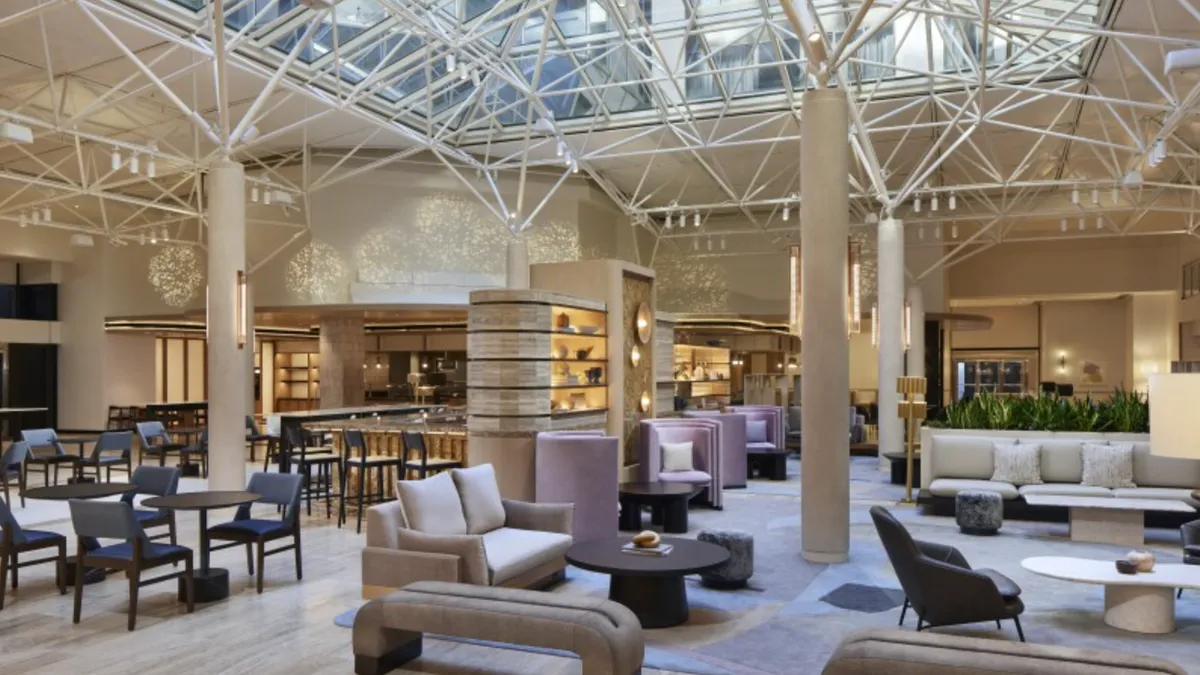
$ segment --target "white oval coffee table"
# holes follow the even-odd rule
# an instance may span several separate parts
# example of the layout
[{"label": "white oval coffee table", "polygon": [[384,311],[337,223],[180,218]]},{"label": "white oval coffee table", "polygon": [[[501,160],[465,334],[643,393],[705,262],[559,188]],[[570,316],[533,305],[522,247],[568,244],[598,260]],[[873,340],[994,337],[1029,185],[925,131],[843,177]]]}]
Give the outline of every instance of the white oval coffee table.
[{"label": "white oval coffee table", "polygon": [[1160,634],[1174,632],[1175,589],[1200,589],[1200,567],[1180,564],[1157,564],[1152,572],[1126,575],[1116,571],[1114,562],[1070,557],[1034,557],[1022,560],[1022,567],[1030,572],[1049,577],[1073,582],[1103,585],[1105,590],[1105,623],[1120,629],[1134,632]]}]

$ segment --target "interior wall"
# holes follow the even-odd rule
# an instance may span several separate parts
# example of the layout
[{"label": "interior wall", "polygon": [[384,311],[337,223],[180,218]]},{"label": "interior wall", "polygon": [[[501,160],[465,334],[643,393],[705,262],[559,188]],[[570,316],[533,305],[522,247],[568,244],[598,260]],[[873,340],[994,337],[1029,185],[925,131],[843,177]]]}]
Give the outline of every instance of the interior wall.
[{"label": "interior wall", "polygon": [[[1058,301],[1041,303],[1041,379],[1074,384],[1076,395],[1107,396],[1117,387],[1131,388],[1134,384],[1127,379],[1127,362],[1132,356],[1132,348],[1125,329],[1128,318],[1126,298],[1107,300],[1081,301]],[[1065,358],[1065,366],[1059,361]]]},{"label": "interior wall", "polygon": [[1177,358],[1179,336],[1177,314],[1178,307],[1176,294],[1169,292],[1133,295],[1129,298],[1130,316],[1131,357],[1127,365],[1129,382],[1133,388],[1142,391],[1148,390],[1149,375],[1158,372],[1170,372],[1170,362]]},{"label": "interior wall", "polygon": [[1038,348],[1041,337],[1039,322],[1039,306],[1035,303],[1028,304],[990,307],[973,307],[957,310],[966,313],[987,316],[993,320],[991,329],[978,331],[954,331],[951,335],[951,349],[981,349],[986,350]]}]

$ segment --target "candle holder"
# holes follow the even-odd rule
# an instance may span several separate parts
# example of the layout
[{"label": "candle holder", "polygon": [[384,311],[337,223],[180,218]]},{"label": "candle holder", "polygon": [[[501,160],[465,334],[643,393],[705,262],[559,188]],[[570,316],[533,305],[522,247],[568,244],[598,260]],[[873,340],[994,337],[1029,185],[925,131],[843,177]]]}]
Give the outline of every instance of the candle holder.
[{"label": "candle holder", "polygon": [[904,503],[913,504],[912,494],[916,432],[918,421],[926,419],[927,413],[927,403],[923,400],[918,400],[918,396],[923,398],[926,392],[927,384],[926,377],[908,377],[897,377],[897,391],[903,398],[898,405],[898,416],[906,421],[907,428],[906,449],[906,481]]}]

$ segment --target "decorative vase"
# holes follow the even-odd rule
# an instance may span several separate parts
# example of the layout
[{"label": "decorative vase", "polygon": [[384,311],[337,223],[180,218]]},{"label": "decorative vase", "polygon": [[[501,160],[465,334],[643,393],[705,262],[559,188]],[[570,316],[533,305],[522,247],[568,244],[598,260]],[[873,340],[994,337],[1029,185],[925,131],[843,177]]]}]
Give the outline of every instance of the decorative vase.
[{"label": "decorative vase", "polygon": [[577,350],[576,355],[578,360],[584,360],[588,358],[593,351],[593,347],[590,346],[586,348],[582,348]]},{"label": "decorative vase", "polygon": [[568,357],[569,351],[568,347],[564,344],[560,344],[554,348],[556,358],[561,359],[565,359]]},{"label": "decorative vase", "polygon": [[588,380],[590,384],[600,384],[603,376],[603,367],[592,367],[587,372]]},{"label": "decorative vase", "polygon": [[1152,571],[1156,562],[1155,556],[1150,552],[1146,550],[1136,550],[1129,552],[1126,556],[1126,560],[1136,565],[1138,573],[1148,573]]},{"label": "decorative vase", "polygon": [[557,315],[556,320],[556,327],[560,329],[564,329],[570,326],[570,318],[568,314],[564,312]]}]

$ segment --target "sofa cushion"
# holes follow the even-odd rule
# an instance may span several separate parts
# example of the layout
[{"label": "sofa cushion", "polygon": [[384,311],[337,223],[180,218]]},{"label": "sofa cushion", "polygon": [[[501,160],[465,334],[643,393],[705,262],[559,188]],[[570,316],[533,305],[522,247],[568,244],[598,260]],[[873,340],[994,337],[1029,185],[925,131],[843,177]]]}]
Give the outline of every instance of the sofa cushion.
[{"label": "sofa cushion", "polygon": [[481,534],[502,527],[505,522],[506,517],[493,466],[487,463],[464,469],[452,469],[450,473],[458,493],[466,523],[468,534]]},{"label": "sofa cushion", "polygon": [[1119,488],[1113,491],[1115,496],[1119,498],[1144,499],[1177,500],[1191,503],[1192,489],[1160,487],[1136,487],[1132,488]]},{"label": "sofa cushion", "polygon": [[400,550],[425,553],[432,553],[452,555],[459,558],[458,578],[462,583],[487,585],[489,576],[482,536],[465,534],[449,535],[430,534],[407,529],[400,529],[398,540]]},{"label": "sofa cushion", "polygon": [[503,527],[484,534],[483,541],[490,577],[490,585],[497,585],[542,565],[562,558],[572,542],[572,537],[565,534]]},{"label": "sofa cushion", "polygon": [[945,477],[953,479],[972,479],[988,481],[993,473],[993,444],[999,442],[1015,443],[1015,439],[950,435],[935,436],[934,451],[937,460],[931,464],[935,473],[933,478]]},{"label": "sofa cushion", "polygon": [[767,420],[749,420],[747,423],[747,430],[746,434],[748,443],[761,442],[765,442],[768,440],[767,435]]},{"label": "sofa cushion", "polygon": [[397,481],[396,487],[399,500],[402,506],[407,527],[427,534],[467,534],[467,524],[458,491],[450,474],[442,473],[422,480],[403,480]]},{"label": "sofa cushion", "polygon": [[1041,447],[1035,443],[1024,443],[1010,444],[1001,442],[993,444],[993,453],[994,471],[990,481],[995,482],[1011,483],[1018,486],[1041,484],[1040,463]]},{"label": "sofa cushion", "polygon": [[690,471],[670,472],[659,472],[658,481],[667,482],[679,482],[699,484],[711,482],[712,478],[710,474],[697,470]]},{"label": "sofa cushion", "polygon": [[1114,492],[1108,488],[1096,486],[1090,486],[1073,483],[1042,483],[1044,484],[1022,486],[1018,490],[1021,496],[1038,495],[1070,496],[1083,497],[1114,497]]},{"label": "sofa cushion", "polygon": [[689,441],[676,443],[661,443],[662,472],[694,471],[693,458],[693,443]]},{"label": "sofa cushion", "polygon": [[1041,479],[1046,482],[1069,483],[1080,483],[1082,475],[1082,446],[1085,441],[1080,439],[1063,439],[1047,437],[1035,440],[1041,447]]},{"label": "sofa cushion", "polygon": [[991,491],[999,493],[1003,499],[1016,499],[1019,495],[1017,488],[1010,483],[993,482],[988,480],[939,478],[932,481],[929,487],[930,494],[941,497],[953,497],[961,490],[972,490]]},{"label": "sofa cushion", "polygon": [[1150,442],[1133,442],[1133,480],[1136,485],[1149,487],[1194,488],[1200,485],[1200,460],[1157,456],[1150,454]]},{"label": "sofa cushion", "polygon": [[1116,489],[1137,487],[1133,480],[1132,443],[1121,443],[1109,445],[1093,443],[1085,443],[1082,450],[1083,462],[1082,484]]}]

